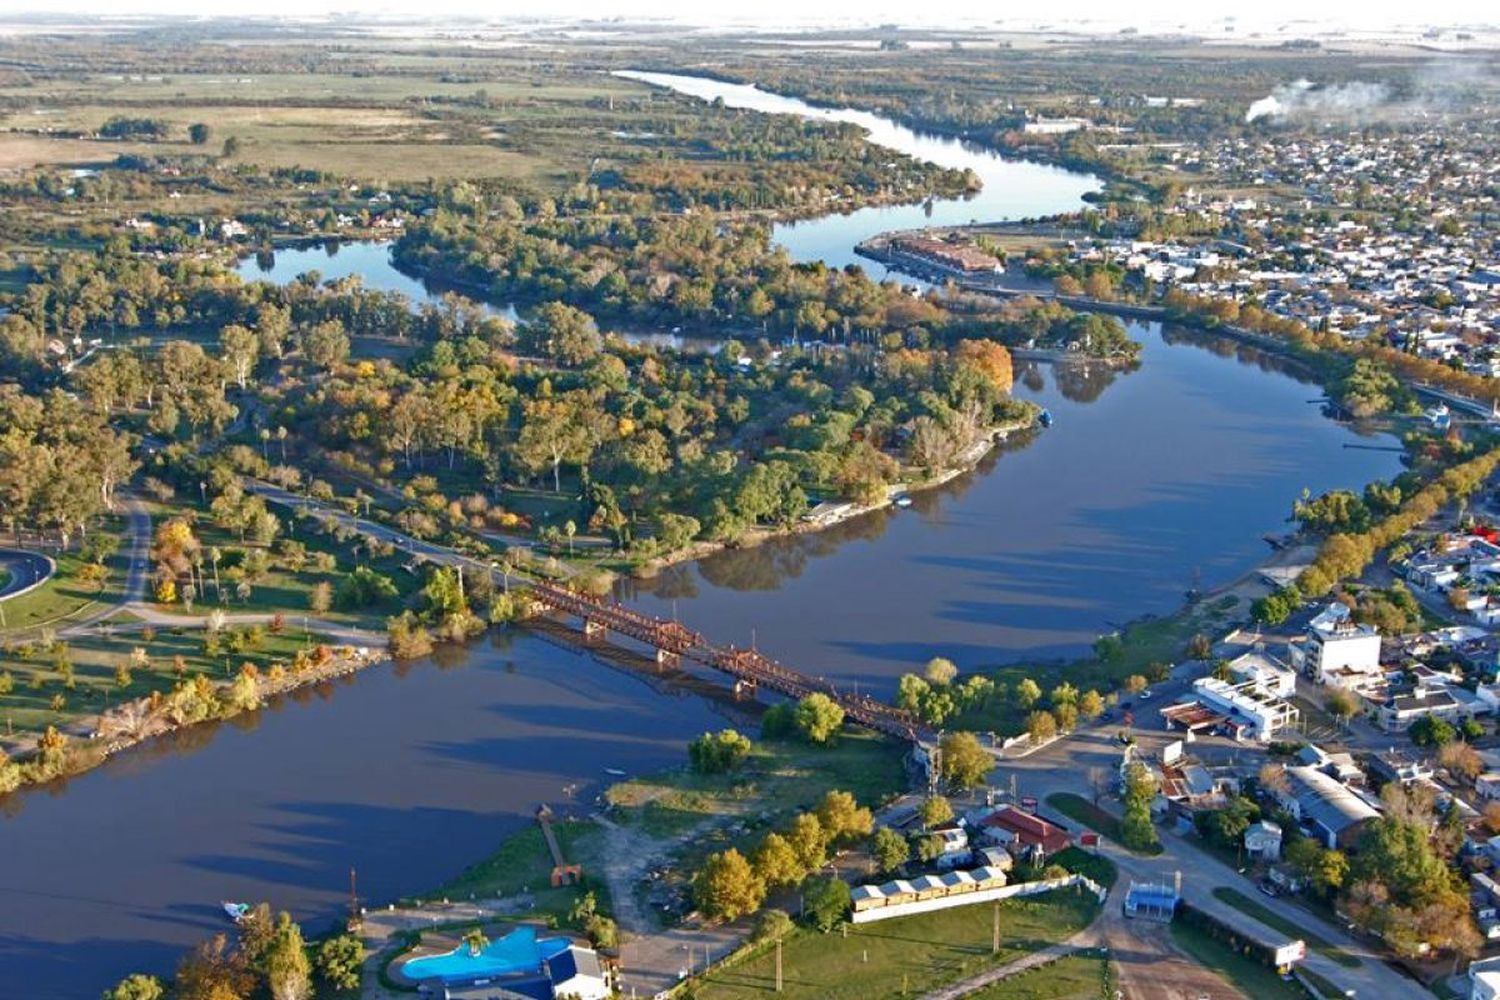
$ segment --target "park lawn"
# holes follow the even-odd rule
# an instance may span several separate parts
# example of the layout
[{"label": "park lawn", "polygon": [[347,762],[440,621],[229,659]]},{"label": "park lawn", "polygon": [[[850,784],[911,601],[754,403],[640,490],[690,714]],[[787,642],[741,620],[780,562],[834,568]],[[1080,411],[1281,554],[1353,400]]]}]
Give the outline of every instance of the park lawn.
[{"label": "park lawn", "polygon": [[[1069,819],[1088,827],[1118,844],[1123,845],[1120,819],[1078,795],[1070,793],[1055,793],[1046,797],[1047,804]],[[1136,854],[1143,856],[1154,856],[1162,852],[1162,847],[1158,844],[1153,849],[1142,851],[1131,850]]]},{"label": "park lawn", "polygon": [[812,809],[827,790],[838,789],[850,792],[862,804],[875,807],[907,786],[901,745],[869,732],[844,732],[832,746],[820,747],[797,741],[758,741],[741,767],[727,774],[703,775],[686,768],[618,782],[605,793],[617,816],[655,836],[675,837],[707,820],[747,819],[762,827],[794,813]]},{"label": "park lawn", "polygon": [[1111,888],[1116,880],[1118,873],[1115,863],[1108,858],[1076,846],[1070,846],[1049,858],[1049,864],[1061,865],[1070,872],[1084,875],[1105,888]]},{"label": "park lawn", "polygon": [[1108,977],[1108,958],[1091,952],[1068,956],[1048,965],[1025,972],[968,995],[967,1000],[1093,1000],[1112,995],[1104,992]]},{"label": "park lawn", "polygon": [[1212,891],[1216,898],[1292,939],[1303,939],[1308,946],[1341,965],[1348,968],[1356,968],[1362,964],[1359,958],[1348,953],[1319,935],[1283,917],[1232,887],[1220,886]]},{"label": "park lawn", "polygon": [[67,624],[67,620],[89,610],[122,601],[129,567],[128,540],[122,540],[121,550],[107,561],[108,575],[101,590],[77,582],[77,572],[87,562],[74,552],[52,553],[57,565],[55,575],[35,590],[4,602],[5,627],[0,629],[0,640],[8,640],[24,633],[32,636],[42,628],[59,628]]},{"label": "park lawn", "polygon": [[1241,954],[1199,928],[1182,920],[1171,923],[1170,931],[1174,944],[1188,956],[1255,1000],[1306,1000],[1306,992],[1298,984],[1284,980],[1271,968],[1264,966]]},{"label": "park lawn", "polygon": [[[174,658],[183,657],[184,675],[206,674],[218,682],[249,661],[264,673],[275,661],[289,664],[298,650],[310,644],[299,628],[290,628],[279,636],[266,631],[260,645],[211,657],[205,655],[201,629],[158,629],[150,642],[139,629],[121,631],[106,625],[85,635],[66,640],[67,657],[74,669],[74,687],[67,690],[58,668],[57,653],[43,651],[38,643],[14,643],[0,648],[0,672],[12,675],[13,691],[1,699],[8,733],[41,732],[47,725],[63,727],[126,701],[149,695],[153,691],[169,692],[178,681]],[[130,670],[130,683],[122,688],[115,674],[118,667],[129,662],[133,648],[143,647],[150,658],[149,668]],[[51,707],[54,697],[61,695],[65,703],[61,709]]]},{"label": "park lawn", "polygon": [[[779,995],[787,1000],[867,1000],[914,995],[957,980],[1067,938],[1089,924],[1099,910],[1093,896],[1066,890],[999,903],[1001,946],[999,954],[991,954],[994,907],[987,905],[968,906],[860,925],[826,935],[804,928],[797,928],[783,943],[784,991]],[[774,949],[764,948],[745,961],[712,972],[700,981],[694,994],[700,1000],[736,1000],[762,997],[774,990]]]},{"label": "park lawn", "polygon": [[[302,615],[312,615],[329,621],[379,630],[384,628],[387,617],[401,612],[407,598],[421,586],[422,578],[402,568],[405,558],[398,553],[375,557],[318,529],[314,520],[298,520],[283,506],[267,503],[269,508],[282,522],[281,538],[291,538],[305,545],[310,563],[297,572],[284,566],[272,547],[270,569],[262,578],[250,582],[249,598],[239,598],[231,570],[251,549],[262,548],[217,525],[206,510],[191,504],[199,516],[193,532],[202,544],[205,595],[190,608],[181,604],[157,605],[164,611],[205,617],[218,608],[230,615],[245,613],[284,614],[289,625],[298,624]],[[344,610],[336,605],[324,614],[310,610],[311,595],[317,583],[327,581],[336,591],[341,579],[358,565],[366,565],[392,580],[398,591],[397,598],[366,608]],[[331,553],[337,560],[336,570],[325,574],[311,568],[311,556],[316,553]],[[181,504],[175,506],[151,504],[154,526],[182,513]],[[210,552],[216,547],[224,554],[218,572],[223,595],[216,595]]]},{"label": "park lawn", "polygon": [[586,892],[594,892],[601,913],[612,913],[607,885],[601,880],[588,878],[588,872],[597,869],[603,858],[603,833],[596,824],[580,821],[557,821],[552,825],[566,860],[583,866],[585,877],[584,885],[553,888],[548,883],[553,863],[539,825],[530,823],[504,839],[494,853],[476,863],[436,889],[421,896],[423,900],[458,900],[504,897],[531,893],[536,901],[535,914],[565,917],[573,905]]}]

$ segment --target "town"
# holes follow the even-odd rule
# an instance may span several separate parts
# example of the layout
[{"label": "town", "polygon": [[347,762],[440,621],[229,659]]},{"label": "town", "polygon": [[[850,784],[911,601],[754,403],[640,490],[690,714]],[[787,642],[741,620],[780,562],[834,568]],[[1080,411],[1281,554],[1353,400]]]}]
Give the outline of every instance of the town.
[{"label": "town", "polygon": [[0,997],[130,1000],[855,998],[1022,1000],[1500,997],[1500,299],[1495,32],[1436,10],[1419,29],[1234,19],[1130,24],[702,26],[625,9],[607,20],[410,10],[379,18],[322,11],[127,15],[102,0],[86,14],[0,13],[0,803]]}]

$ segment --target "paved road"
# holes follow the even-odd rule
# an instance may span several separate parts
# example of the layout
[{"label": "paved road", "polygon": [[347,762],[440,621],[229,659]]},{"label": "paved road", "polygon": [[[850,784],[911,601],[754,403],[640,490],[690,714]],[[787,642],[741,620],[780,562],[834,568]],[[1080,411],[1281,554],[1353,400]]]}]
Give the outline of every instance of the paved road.
[{"label": "paved road", "polygon": [[0,601],[47,578],[54,570],[54,564],[45,556],[35,553],[17,549],[0,550],[0,568],[8,574],[8,578],[0,590]]},{"label": "paved road", "polygon": [[[1212,890],[1222,885],[1253,892],[1250,882],[1189,839],[1166,833],[1163,838],[1164,853],[1153,858],[1142,858],[1101,839],[1101,851],[1119,866],[1121,884],[1136,881],[1170,881],[1176,872],[1182,872],[1184,900],[1235,927],[1256,933],[1275,935],[1274,931],[1213,897]],[[991,781],[998,787],[1007,787],[1014,773],[1021,795],[1034,795],[1041,799],[1056,792],[1070,792],[1092,799],[1087,772],[1096,766],[1113,773],[1121,755],[1112,727],[1097,727],[1078,732],[1024,759],[1002,763]],[[1420,987],[1383,961],[1368,945],[1285,899],[1258,897],[1256,902],[1292,923],[1315,933],[1362,960],[1359,968],[1347,968],[1312,950],[1302,965],[1358,997],[1398,997]],[[1169,740],[1167,734],[1138,733],[1142,749],[1152,753]],[[1075,828],[1079,824],[1060,818],[1064,825]]]}]

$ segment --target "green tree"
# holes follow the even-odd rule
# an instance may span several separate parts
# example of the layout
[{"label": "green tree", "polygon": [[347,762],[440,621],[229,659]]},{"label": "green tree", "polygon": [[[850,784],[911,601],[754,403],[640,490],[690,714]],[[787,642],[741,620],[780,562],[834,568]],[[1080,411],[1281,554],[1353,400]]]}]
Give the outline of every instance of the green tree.
[{"label": "green tree", "polygon": [[756,875],[748,860],[735,849],[731,848],[710,856],[693,883],[695,905],[708,919],[730,921],[758,910],[764,899],[766,886]]},{"label": "green tree", "polygon": [[311,966],[300,926],[293,921],[287,912],[279,914],[272,939],[262,958],[262,968],[273,1000],[307,1000],[312,995]]},{"label": "green tree", "polygon": [[206,144],[211,137],[212,132],[211,128],[207,123],[192,123],[188,129],[189,138],[192,144],[201,146]]},{"label": "green tree", "polygon": [[102,1000],[161,1000],[165,995],[165,989],[158,977],[141,974],[133,974],[128,976],[114,987],[104,992]]},{"label": "green tree", "polygon": [[1151,805],[1157,793],[1156,782],[1142,763],[1135,762],[1127,769],[1123,799],[1124,810],[1121,825],[1121,839],[1125,846],[1133,850],[1144,851],[1158,846],[1159,842],[1151,814]]},{"label": "green tree", "polygon": [[1413,722],[1409,729],[1409,735],[1413,743],[1422,747],[1440,747],[1457,738],[1457,730],[1445,720],[1430,715],[1426,715]]},{"label": "green tree", "polygon": [[810,925],[826,933],[838,925],[849,911],[851,894],[848,884],[836,876],[810,879],[803,890],[804,916]]},{"label": "green tree", "polygon": [[725,729],[716,734],[706,733],[689,743],[689,758],[692,769],[702,774],[712,774],[723,773],[737,768],[746,758],[752,750],[752,742],[734,729]]},{"label": "green tree", "polygon": [[366,948],[357,934],[347,933],[323,940],[318,949],[316,963],[318,973],[323,980],[336,989],[351,990],[359,987],[361,970],[366,957]]},{"label": "green tree", "polygon": [[926,797],[919,807],[918,816],[925,830],[950,821],[954,818],[954,811],[947,798],[940,795]]},{"label": "green tree", "polygon": [[1015,688],[1015,700],[1018,706],[1023,709],[1030,709],[1040,700],[1042,693],[1040,686],[1029,677],[1018,681]]},{"label": "green tree", "polygon": [[990,771],[994,766],[994,760],[974,733],[963,731],[945,734],[940,741],[940,755],[942,776],[950,788],[961,791],[983,787]]},{"label": "green tree", "polygon": [[1086,720],[1092,721],[1100,716],[1104,709],[1104,701],[1101,695],[1096,691],[1091,689],[1083,693],[1078,702],[1078,711],[1080,716]]},{"label": "green tree", "polygon": [[794,818],[786,836],[787,841],[797,856],[805,872],[815,870],[826,862],[830,837],[815,814],[803,813]]},{"label": "green tree", "polygon": [[871,846],[871,855],[878,872],[883,875],[888,875],[893,873],[906,863],[910,856],[910,845],[904,836],[891,828],[882,826],[875,831]]},{"label": "green tree", "polygon": [[795,722],[798,732],[811,743],[822,745],[829,743],[841,729],[844,719],[844,710],[827,695],[816,692],[801,699],[795,708]]},{"label": "green tree", "polygon": [[1026,730],[1034,744],[1051,739],[1057,735],[1058,729],[1057,720],[1053,713],[1045,710],[1038,710],[1029,714],[1025,721]]}]

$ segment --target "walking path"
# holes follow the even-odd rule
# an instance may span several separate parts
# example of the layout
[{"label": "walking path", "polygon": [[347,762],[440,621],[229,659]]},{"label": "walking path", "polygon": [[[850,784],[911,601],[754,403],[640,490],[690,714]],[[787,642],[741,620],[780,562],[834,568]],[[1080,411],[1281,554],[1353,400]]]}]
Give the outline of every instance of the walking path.
[{"label": "walking path", "polygon": [[1020,974],[1052,963],[1069,955],[1095,947],[1090,943],[1085,943],[1092,930],[1086,930],[1063,942],[1057,943],[1008,963],[985,971],[961,981],[923,995],[919,1000],[957,1000],[992,985]]}]

